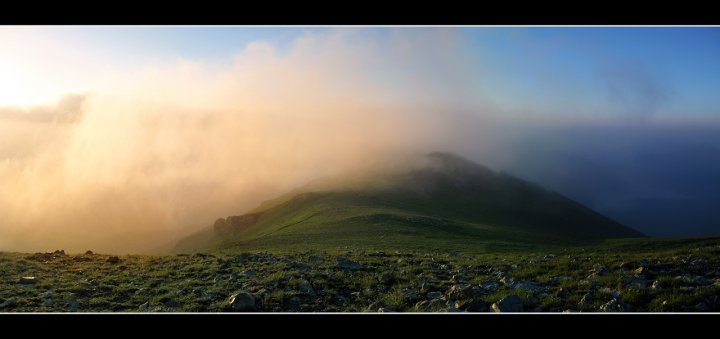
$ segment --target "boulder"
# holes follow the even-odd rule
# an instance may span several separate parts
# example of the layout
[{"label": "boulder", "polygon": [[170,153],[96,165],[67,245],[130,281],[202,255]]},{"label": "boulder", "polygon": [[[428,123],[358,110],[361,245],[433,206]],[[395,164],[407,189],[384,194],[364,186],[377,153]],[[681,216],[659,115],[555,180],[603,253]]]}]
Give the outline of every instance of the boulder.
[{"label": "boulder", "polygon": [[12,297],[5,300],[1,303],[0,304],[0,309],[12,307],[16,305],[17,303],[16,299],[13,297]]},{"label": "boulder", "polygon": [[228,304],[234,311],[241,312],[254,311],[256,306],[255,297],[251,293],[245,292],[241,292],[231,295],[228,299]]},{"label": "boulder", "polygon": [[470,284],[458,284],[451,286],[447,293],[447,295],[450,300],[454,300],[466,298],[470,297],[473,295]]},{"label": "boulder", "polygon": [[444,295],[440,292],[436,292],[437,291],[433,292],[428,292],[426,296],[428,300],[432,300],[442,298],[443,296]]},{"label": "boulder", "polygon": [[38,281],[36,277],[32,276],[24,276],[19,279],[19,283],[23,285],[35,284]]},{"label": "boulder", "polygon": [[523,303],[521,299],[513,295],[508,296],[493,304],[492,303],[492,308],[494,312],[523,312]]}]

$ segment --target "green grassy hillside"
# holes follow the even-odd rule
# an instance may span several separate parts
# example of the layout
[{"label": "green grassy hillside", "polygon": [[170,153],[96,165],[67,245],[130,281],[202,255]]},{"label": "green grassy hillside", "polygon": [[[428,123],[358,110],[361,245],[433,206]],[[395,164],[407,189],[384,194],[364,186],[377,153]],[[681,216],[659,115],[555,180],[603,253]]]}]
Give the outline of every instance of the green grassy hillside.
[{"label": "green grassy hillside", "polygon": [[237,247],[265,248],[280,247],[319,247],[364,246],[370,248],[454,248],[487,248],[492,251],[501,248],[520,248],[529,246],[591,243],[602,239],[644,236],[639,232],[611,220],[559,194],[503,173],[497,173],[461,157],[446,153],[431,153],[424,158],[422,164],[402,171],[387,172],[346,181],[330,180],[319,181],[263,204],[245,215],[253,216],[253,221],[230,228],[224,232],[203,231],[180,242],[177,249],[181,251],[190,251],[209,246],[222,248]]}]

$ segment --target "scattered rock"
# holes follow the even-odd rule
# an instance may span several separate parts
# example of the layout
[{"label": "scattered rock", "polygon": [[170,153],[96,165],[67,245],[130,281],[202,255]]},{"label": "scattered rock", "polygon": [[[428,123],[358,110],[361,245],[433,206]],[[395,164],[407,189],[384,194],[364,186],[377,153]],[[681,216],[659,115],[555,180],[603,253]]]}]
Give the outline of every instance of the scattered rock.
[{"label": "scattered rock", "polygon": [[523,312],[523,304],[521,299],[514,295],[510,295],[491,305],[494,312]]},{"label": "scattered rock", "polygon": [[94,253],[90,250],[89,250],[85,252],[85,255],[94,255]]},{"label": "scattered rock", "polygon": [[120,261],[119,257],[115,256],[111,256],[107,258],[106,262],[114,264],[119,263]]},{"label": "scattered rock", "polygon": [[62,256],[66,255],[65,251],[63,250],[57,250],[53,252],[53,254]]},{"label": "scattered rock", "polygon": [[255,299],[253,295],[247,292],[240,292],[229,296],[228,303],[234,311],[242,312],[251,311],[255,310]]},{"label": "scattered rock", "polygon": [[150,303],[148,302],[146,302],[142,304],[138,307],[138,310],[143,311],[147,311],[149,309],[150,305]]}]

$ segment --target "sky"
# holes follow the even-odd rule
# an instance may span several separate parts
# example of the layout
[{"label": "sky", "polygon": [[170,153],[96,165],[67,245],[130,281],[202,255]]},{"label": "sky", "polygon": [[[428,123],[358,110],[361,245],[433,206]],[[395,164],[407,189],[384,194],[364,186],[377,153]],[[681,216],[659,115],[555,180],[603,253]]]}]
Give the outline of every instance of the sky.
[{"label": "sky", "polygon": [[128,27],[4,26],[0,28],[0,250],[48,250],[58,247],[77,250],[147,251],[208,225],[219,216],[238,214],[314,178],[380,162],[401,154],[447,150],[547,186],[650,235],[720,235],[720,217],[713,207],[720,203],[720,166],[720,27]]}]

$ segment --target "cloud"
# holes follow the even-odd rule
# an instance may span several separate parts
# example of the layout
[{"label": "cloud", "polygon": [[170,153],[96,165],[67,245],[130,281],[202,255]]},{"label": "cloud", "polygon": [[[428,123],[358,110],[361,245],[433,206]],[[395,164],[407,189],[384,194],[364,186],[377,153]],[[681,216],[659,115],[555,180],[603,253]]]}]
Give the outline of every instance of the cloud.
[{"label": "cloud", "polygon": [[639,63],[627,62],[623,63],[617,63],[609,67],[598,73],[598,78],[603,84],[605,89],[608,102],[622,113],[624,118],[641,121],[646,121],[654,116],[662,106],[668,102],[671,97],[672,92],[667,84],[657,79]]},{"label": "cloud", "polygon": [[25,107],[15,106],[10,106],[0,107],[0,121],[5,120],[24,121],[44,123],[75,123],[82,117],[82,105],[86,97],[81,94],[71,94],[65,96],[53,105]]}]

